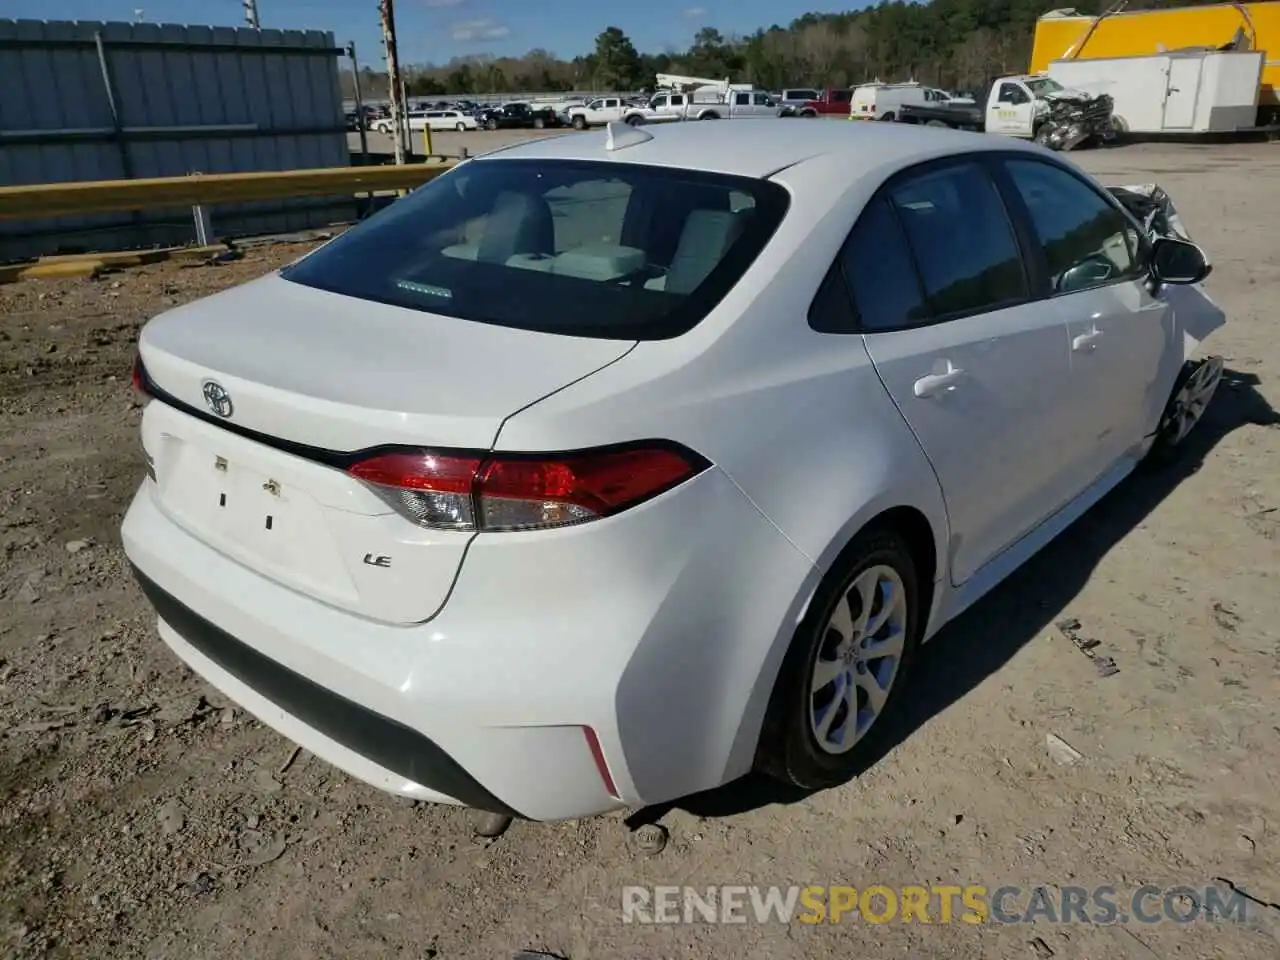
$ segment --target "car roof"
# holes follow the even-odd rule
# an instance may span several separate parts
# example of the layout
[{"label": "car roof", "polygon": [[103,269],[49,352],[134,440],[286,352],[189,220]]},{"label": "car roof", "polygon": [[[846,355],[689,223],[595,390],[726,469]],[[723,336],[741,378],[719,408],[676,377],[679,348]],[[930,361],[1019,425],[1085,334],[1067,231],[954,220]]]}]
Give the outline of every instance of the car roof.
[{"label": "car roof", "polygon": [[764,178],[802,162],[824,156],[848,156],[848,176],[840,186],[846,185],[861,172],[896,164],[907,165],[936,156],[996,149],[1036,151],[1033,147],[1010,138],[909,124],[784,118],[683,122],[648,125],[638,128],[652,135],[647,141],[609,151],[606,132],[569,133],[511,145],[478,157],[476,161],[506,159],[583,160],[646,164],[757,178]]}]

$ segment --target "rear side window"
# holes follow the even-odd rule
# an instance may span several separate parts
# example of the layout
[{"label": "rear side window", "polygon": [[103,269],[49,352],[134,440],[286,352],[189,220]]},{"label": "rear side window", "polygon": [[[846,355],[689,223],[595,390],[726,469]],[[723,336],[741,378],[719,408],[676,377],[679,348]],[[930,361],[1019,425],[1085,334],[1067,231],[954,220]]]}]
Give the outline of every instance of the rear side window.
[{"label": "rear side window", "polygon": [[962,163],[915,175],[891,188],[889,195],[913,251],[932,314],[937,318],[988,311],[1025,301],[1029,293],[1024,266],[1013,230],[994,182],[978,164]]},{"label": "rear side window", "polygon": [[1138,255],[1139,233],[1122,213],[1096,191],[1067,171],[1040,161],[1009,160],[1005,165],[1016,190],[1024,203],[1045,254],[1051,286],[1055,292],[1066,293],[1139,277],[1145,273]]},{"label": "rear side window", "polygon": [[474,161],[434,180],[282,272],[289,281],[344,295],[430,313],[527,330],[609,339],[652,340],[676,336],[695,326],[745,274],[784,217],[790,200],[784,188],[766,181],[658,167],[616,163],[499,159]]},{"label": "rear side window", "polygon": [[927,322],[930,316],[911,251],[887,197],[879,196],[863,210],[841,253],[841,265],[852,292],[861,329],[868,333],[912,327]]}]

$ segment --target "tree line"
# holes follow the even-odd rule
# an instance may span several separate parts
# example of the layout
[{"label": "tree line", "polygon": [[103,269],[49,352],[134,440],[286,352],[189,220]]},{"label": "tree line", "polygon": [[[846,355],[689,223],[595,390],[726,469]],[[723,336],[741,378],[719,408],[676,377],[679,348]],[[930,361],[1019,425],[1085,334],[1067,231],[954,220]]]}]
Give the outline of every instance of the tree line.
[{"label": "tree line", "polygon": [[[732,79],[772,90],[802,86],[842,88],[877,79],[888,82],[911,80],[952,89],[976,89],[995,76],[1025,71],[1029,64],[1035,21],[1064,0],[940,0],[924,3],[882,0],[878,5],[844,13],[809,13],[784,26],[773,25],[746,35],[725,35],[710,26],[699,29],[685,52],[640,53],[622,29],[611,25],[597,36],[593,51],[566,60],[540,48],[519,57],[470,56],[438,64],[409,65],[403,72],[411,96],[476,95],[525,92],[637,90],[652,88],[656,72]],[[361,74],[361,92],[368,98],[386,97],[386,75],[365,67]],[[1204,0],[1130,0],[1125,9],[1188,6]],[[1077,0],[1079,13],[1097,16],[1112,0]],[[349,72],[342,77],[345,97],[353,94],[352,78]]]}]

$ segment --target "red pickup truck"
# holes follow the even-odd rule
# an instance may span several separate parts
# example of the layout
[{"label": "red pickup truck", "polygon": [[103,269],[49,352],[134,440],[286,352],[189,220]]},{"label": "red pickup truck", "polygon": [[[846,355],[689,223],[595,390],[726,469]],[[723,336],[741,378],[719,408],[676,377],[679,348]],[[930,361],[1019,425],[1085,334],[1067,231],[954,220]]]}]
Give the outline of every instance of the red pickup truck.
[{"label": "red pickup truck", "polygon": [[830,89],[820,90],[809,88],[795,88],[782,91],[783,116],[812,117],[827,115],[849,116],[852,97],[852,89]]}]

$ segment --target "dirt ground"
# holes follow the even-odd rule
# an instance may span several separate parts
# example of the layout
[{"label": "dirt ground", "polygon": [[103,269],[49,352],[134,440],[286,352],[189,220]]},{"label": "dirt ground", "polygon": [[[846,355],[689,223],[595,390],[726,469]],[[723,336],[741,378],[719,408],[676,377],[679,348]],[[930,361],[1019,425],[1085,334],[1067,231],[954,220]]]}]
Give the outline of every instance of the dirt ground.
[{"label": "dirt ground", "polygon": [[[926,647],[911,709],[887,755],[849,786],[800,799],[750,781],[652,813],[671,831],[667,850],[653,857],[636,852],[621,817],[549,825],[519,824],[491,845],[475,841],[467,811],[399,804],[335,771],[244,715],[183,669],[154,635],[153,618],[127,573],[116,530],[143,469],[128,375],[138,326],[154,313],[282,265],[302,247],[261,247],[225,266],[154,265],[89,280],[31,281],[0,288],[0,878],[0,941],[10,957],[500,958],[524,948],[586,958],[892,957],[1148,960],[1177,957],[1274,958],[1280,954],[1280,423],[1280,345],[1274,312],[1280,285],[1280,146],[1133,146],[1078,156],[1109,183],[1161,182],[1216,265],[1208,286],[1231,320],[1214,338],[1229,375],[1181,466],[1131,479],[1030,564]],[[624,884],[941,884],[1089,886],[1224,886],[1229,881],[1270,906],[1250,902],[1246,923],[1028,926],[906,923],[633,925],[620,922]],[[1086,655],[1057,625],[1070,617],[1096,645]],[[1078,754],[1060,764],[1046,742],[1057,736]],[[1106,677],[1097,662],[1109,656],[1119,671]]]}]

